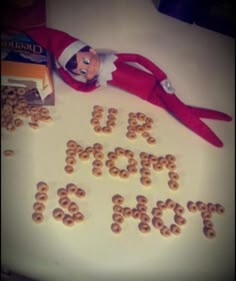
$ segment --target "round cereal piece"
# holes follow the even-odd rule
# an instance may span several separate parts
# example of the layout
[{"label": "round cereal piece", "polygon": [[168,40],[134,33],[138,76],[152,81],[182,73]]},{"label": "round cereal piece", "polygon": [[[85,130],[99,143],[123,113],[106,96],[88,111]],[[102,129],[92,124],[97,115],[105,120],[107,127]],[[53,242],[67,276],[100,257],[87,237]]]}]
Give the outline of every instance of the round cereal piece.
[{"label": "round cereal piece", "polygon": [[121,232],[121,228],[120,224],[115,222],[116,223],[112,223],[111,225],[111,229],[113,233],[117,233],[116,234]]},{"label": "round cereal piece", "polygon": [[170,227],[170,231],[175,235],[179,235],[181,232],[181,228],[175,224],[171,224]]},{"label": "round cereal piece", "polygon": [[149,124],[153,124],[154,122],[154,120],[152,118],[148,117],[145,119],[145,122]]},{"label": "round cereal piece", "polygon": [[109,168],[116,166],[115,165],[114,161],[112,160],[106,160],[105,165]]},{"label": "round cereal piece", "polygon": [[102,176],[102,169],[100,168],[94,167],[92,170],[92,174],[97,177]]},{"label": "round cereal piece", "polygon": [[147,206],[143,204],[139,203],[136,205],[136,207],[140,212],[144,212],[143,213],[147,211]]},{"label": "round cereal piece", "polygon": [[102,106],[98,105],[94,105],[93,109],[94,111],[103,112],[104,110],[104,108]]},{"label": "round cereal piece", "polygon": [[16,89],[17,94],[21,96],[25,95],[26,91],[25,88],[21,87],[20,87]]},{"label": "round cereal piece", "polygon": [[63,210],[59,208],[57,208],[53,210],[53,215],[54,219],[59,220],[57,221],[62,221],[64,217],[65,214]]},{"label": "round cereal piece", "polygon": [[139,218],[140,218],[141,213],[137,208],[133,208],[132,211],[132,217],[136,219]]},{"label": "round cereal piece", "polygon": [[42,181],[37,183],[37,188],[38,192],[46,193],[49,189],[49,187],[47,183]]},{"label": "round cereal piece", "polygon": [[167,208],[167,207],[165,203],[166,202],[164,202],[160,200],[159,199],[156,203],[156,206],[162,210],[168,209]]},{"label": "round cereal piece", "polygon": [[166,158],[161,156],[157,158],[158,162],[159,163],[165,165],[169,162],[165,159]]},{"label": "round cereal piece", "polygon": [[106,126],[109,127],[114,128],[116,126],[116,122],[112,120],[110,120],[106,122]]},{"label": "round cereal piece", "polygon": [[104,153],[100,151],[95,151],[94,156],[94,157],[96,160],[100,160],[104,159]]},{"label": "round cereal piece", "polygon": [[150,217],[145,213],[141,213],[140,215],[140,219],[141,221],[146,223],[150,222]]},{"label": "round cereal piece", "polygon": [[82,222],[84,219],[84,215],[80,212],[76,212],[75,214],[74,212],[72,216],[74,221],[77,222]]},{"label": "round cereal piece", "polygon": [[114,114],[114,115],[118,114],[118,110],[115,108],[109,108],[108,111],[109,114]]},{"label": "round cereal piece", "polygon": [[[146,139],[152,136],[149,135],[151,134],[145,131],[141,134],[142,137]],[[145,129],[144,126],[143,128]]]},{"label": "round cereal piece", "polygon": [[140,112],[137,112],[136,115],[138,120],[141,121],[145,121],[147,117],[144,113]]},{"label": "round cereal piece", "polygon": [[75,202],[71,202],[69,206],[68,207],[68,211],[73,214],[74,213],[80,212],[79,211],[79,207]]},{"label": "round cereal piece", "polygon": [[67,226],[72,227],[74,224],[74,220],[73,216],[66,214],[65,214],[62,221],[64,225],[65,224]]},{"label": "round cereal piece", "polygon": [[209,228],[213,228],[214,226],[213,222],[209,219],[203,219],[203,223],[204,227]]},{"label": "round cereal piece", "polygon": [[50,114],[49,110],[45,107],[41,107],[39,111],[41,115],[46,116],[48,116]]},{"label": "round cereal piece", "polygon": [[133,166],[137,166],[138,165],[138,161],[135,159],[132,158],[128,159],[128,164]]},{"label": "round cereal piece", "polygon": [[177,190],[179,187],[179,185],[177,181],[173,180],[169,180],[168,183],[169,188],[172,190]]},{"label": "round cereal piece", "polygon": [[112,196],[112,202],[117,205],[121,205],[124,201],[124,197],[118,194],[116,194]]},{"label": "round cereal piece", "polygon": [[194,212],[198,211],[197,205],[193,202],[192,201],[188,201],[187,203],[187,207],[189,211],[193,213]]},{"label": "round cereal piece", "polygon": [[77,185],[76,185],[73,183],[68,183],[66,186],[66,190],[68,194],[72,194],[76,193],[77,189],[78,189]]},{"label": "round cereal piece", "polygon": [[197,201],[196,204],[197,207],[200,212],[204,212],[208,210],[207,205],[201,201]]},{"label": "round cereal piece", "polygon": [[111,121],[116,121],[117,117],[113,114],[108,114],[107,117],[108,120]]},{"label": "round cereal piece", "polygon": [[83,152],[79,153],[79,158],[82,160],[88,160],[90,157],[89,153],[85,151],[81,151]]},{"label": "round cereal piece", "polygon": [[217,203],[216,205],[215,203],[216,209],[217,214],[224,214],[225,213],[225,209],[221,204]]},{"label": "round cereal piece", "polygon": [[[153,129],[152,128],[152,127],[151,123],[148,123],[146,122],[142,125],[145,131]],[[151,136],[150,135],[150,137],[151,137]]]},{"label": "round cereal piece", "polygon": [[165,157],[165,159],[169,162],[175,162],[176,161],[176,157],[175,156],[171,154],[167,154]]},{"label": "round cereal piece", "polygon": [[128,123],[130,126],[134,126],[138,125],[138,123],[136,119],[134,118],[128,118]]},{"label": "round cereal piece", "polygon": [[102,151],[103,149],[103,145],[99,143],[95,143],[93,146],[94,150],[97,151]]},{"label": "round cereal piece", "polygon": [[142,185],[146,186],[150,186],[151,184],[151,179],[150,178],[146,176],[142,176],[140,179],[140,180],[142,184]]},{"label": "round cereal piece", "polygon": [[66,164],[71,165],[72,165],[72,166],[76,164],[76,159],[74,157],[70,156],[66,157],[66,161],[65,159]]},{"label": "round cereal piece", "polygon": [[75,153],[71,155],[69,155],[73,157],[74,156],[78,154],[78,155],[85,150],[84,149],[81,145],[78,145],[76,149],[77,150],[71,150]]},{"label": "round cereal piece", "polygon": [[14,151],[15,150],[8,149],[3,151],[4,156],[9,157],[13,156],[15,154]]},{"label": "round cereal piece", "polygon": [[122,215],[118,213],[114,213],[112,216],[113,221],[119,223],[119,224],[123,223],[124,219]]},{"label": "round cereal piece", "polygon": [[28,124],[31,128],[36,129],[40,128],[39,127],[39,124],[36,122],[29,122]]},{"label": "round cereal piece", "polygon": [[212,214],[210,212],[206,211],[202,212],[201,213],[201,217],[204,219],[211,219],[212,218]]},{"label": "round cereal piece", "polygon": [[89,146],[87,147],[86,147],[84,151],[88,153],[88,154],[92,154],[96,151],[95,150],[93,147]]},{"label": "round cereal piece", "polygon": [[102,127],[102,131],[105,133],[109,133],[108,134],[112,132],[112,128],[107,126],[103,126],[105,127]]},{"label": "round cereal piece", "polygon": [[164,169],[164,165],[162,163],[156,162],[158,163],[153,164],[153,169],[156,171],[162,171]]},{"label": "round cereal piece", "polygon": [[171,233],[170,229],[166,226],[164,225],[160,230],[161,235],[165,237],[169,237],[171,234]]},{"label": "round cereal piece", "polygon": [[166,168],[171,171],[177,170],[176,169],[176,164],[172,162],[170,162],[166,164]]},{"label": "round cereal piece", "polygon": [[203,231],[204,234],[207,238],[212,239],[216,237],[216,233],[214,229],[213,228],[209,228],[205,227],[204,226]]},{"label": "round cereal piece", "polygon": [[137,126],[133,126],[129,125],[127,127],[127,132],[130,132],[135,133],[136,131],[135,127]]},{"label": "round cereal piece", "polygon": [[150,226],[145,222],[143,222],[143,221],[139,223],[138,228],[140,231],[140,232],[145,233],[149,233],[151,230]]},{"label": "round cereal piece", "polygon": [[176,202],[169,198],[167,200],[166,198],[165,204],[167,208],[171,209],[175,209],[176,207]]},{"label": "round cereal piece", "polygon": [[143,160],[148,160],[149,162],[149,154],[145,152],[141,152],[139,155],[140,159]]},{"label": "round cereal piece", "polygon": [[137,173],[138,169],[137,170],[136,166],[132,165],[127,165],[127,169],[130,174],[134,174]]},{"label": "round cereal piece", "polygon": [[103,116],[101,112],[94,111],[93,113],[92,111],[92,115],[93,119],[98,119],[98,120],[102,118],[102,116]]},{"label": "round cereal piece", "polygon": [[134,152],[133,152],[130,150],[126,149],[125,152],[125,156],[129,159],[133,159],[134,157]]},{"label": "round cereal piece", "polygon": [[103,167],[103,162],[100,160],[94,160],[92,163],[93,167],[95,168],[99,168]]},{"label": "round cereal piece", "polygon": [[96,133],[101,133],[103,130],[101,126],[99,125],[95,125],[97,126],[93,126],[95,127],[93,128]]},{"label": "round cereal piece", "polygon": [[125,153],[125,149],[124,149],[120,147],[116,147],[114,150],[117,155],[119,156],[120,155],[124,155]]},{"label": "round cereal piece", "polygon": [[109,173],[113,176],[118,176],[120,174],[120,170],[116,167],[114,167],[116,166],[112,167],[109,169]]},{"label": "round cereal piece", "polygon": [[216,212],[216,208],[215,204],[211,203],[208,203],[207,206],[209,212],[214,213]]},{"label": "round cereal piece", "polygon": [[131,140],[136,139],[137,138],[137,134],[133,132],[128,131],[126,134],[126,137]]},{"label": "round cereal piece", "polygon": [[74,170],[73,166],[69,165],[66,165],[64,169],[66,173],[70,174],[74,172]]},{"label": "round cereal piece", "polygon": [[15,126],[18,127],[22,126],[24,123],[22,119],[18,118],[17,117],[14,121]]},{"label": "round cereal piece", "polygon": [[66,151],[66,155],[69,157],[73,157],[74,158],[78,152],[76,151],[78,150],[71,149],[67,149]]},{"label": "round cereal piece", "polygon": [[35,202],[33,206],[33,208],[35,211],[36,212],[40,213],[44,211],[45,209],[45,205],[43,203],[39,202]]},{"label": "round cereal piece", "polygon": [[114,152],[108,152],[107,156],[109,160],[112,160],[113,161],[117,159],[117,154]]},{"label": "round cereal piece", "polygon": [[113,211],[116,213],[124,214],[123,213],[123,207],[117,204],[116,203],[113,207]]},{"label": "round cereal piece", "polygon": [[132,112],[129,112],[128,115],[129,118],[136,118],[137,117],[136,113]]},{"label": "round cereal piece", "polygon": [[176,224],[180,226],[186,224],[186,219],[183,217],[176,214],[174,217],[174,222],[175,220]]},{"label": "round cereal piece", "polygon": [[48,195],[46,193],[38,192],[35,194],[35,198],[37,202],[46,202],[48,198]]},{"label": "round cereal piece", "polygon": [[161,217],[163,213],[162,209],[158,207],[154,207],[151,212],[154,217]]},{"label": "round cereal piece", "polygon": [[176,203],[176,205],[174,209],[175,214],[179,215],[180,217],[183,213],[184,215],[185,210],[183,206],[182,206],[178,203]]},{"label": "round cereal piece", "polygon": [[173,180],[177,181],[179,178],[179,174],[173,171],[170,171],[168,174],[169,178],[172,180]]},{"label": "round cereal piece", "polygon": [[67,140],[66,146],[70,149],[76,149],[78,144],[77,143],[77,142],[73,140],[69,140],[68,142]]},{"label": "round cereal piece", "polygon": [[144,127],[141,125],[136,125],[135,127],[135,131],[138,133],[143,133],[144,131]]},{"label": "round cereal piece", "polygon": [[32,214],[32,218],[34,222],[38,224],[38,223],[42,223],[44,219],[44,217],[42,213],[40,212],[35,212]]},{"label": "round cereal piece", "polygon": [[119,173],[120,178],[128,178],[130,174],[128,173],[130,172],[124,169],[121,169]]},{"label": "round cereal piece", "polygon": [[123,210],[123,212],[122,213],[124,217],[130,217],[132,214],[132,209],[128,207],[124,207]]},{"label": "round cereal piece", "polygon": [[136,197],[136,201],[141,204],[147,204],[148,200],[147,197],[146,197],[143,195],[137,195]]},{"label": "round cereal piece", "polygon": [[149,160],[141,160],[141,162],[140,163],[143,168],[150,168],[151,166],[151,161]]},{"label": "round cereal piece", "polygon": [[150,136],[150,137],[147,138],[147,143],[151,144],[155,144],[156,142],[156,138]]},{"label": "round cereal piece", "polygon": [[57,190],[57,194],[60,198],[64,197],[67,197],[68,193],[68,191],[64,188],[60,188]]},{"label": "round cereal piece", "polygon": [[160,229],[164,226],[164,224],[163,220],[159,217],[153,217],[152,220],[152,225],[155,227],[153,228]]},{"label": "round cereal piece", "polygon": [[58,202],[59,202],[60,206],[64,208],[64,209],[68,208],[69,204],[70,206],[71,200],[67,197],[61,197]]},{"label": "round cereal piece", "polygon": [[85,189],[84,191],[82,188],[78,188],[75,194],[78,198],[84,198],[86,195]]}]

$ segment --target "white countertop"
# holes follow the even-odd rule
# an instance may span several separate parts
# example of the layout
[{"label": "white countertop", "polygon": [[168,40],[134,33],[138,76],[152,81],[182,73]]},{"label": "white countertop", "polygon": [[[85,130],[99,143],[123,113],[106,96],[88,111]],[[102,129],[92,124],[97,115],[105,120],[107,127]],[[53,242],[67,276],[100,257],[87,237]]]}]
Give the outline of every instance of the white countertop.
[{"label": "white countertop", "polygon": [[[74,281],[121,280],[180,280],[198,276],[200,281],[212,277],[218,278],[234,271],[234,227],[235,207],[234,192],[235,106],[235,47],[233,38],[194,25],[190,25],[159,13],[151,1],[144,0],[56,1],[49,0],[47,4],[48,10],[48,26],[65,31],[97,48],[107,48],[122,52],[139,53],[151,59],[167,73],[175,88],[178,96],[187,104],[219,110],[227,113],[233,117],[233,122],[224,122],[213,120],[204,120],[224,142],[224,148],[215,148],[182,125],[165,111],[116,88],[102,87],[89,94],[80,93],[73,90],[54,74],[56,105],[50,109],[53,119],[53,123],[43,125],[36,131],[27,126],[18,129],[14,132],[2,131],[2,150],[12,148],[16,152],[14,157],[7,159],[2,156],[2,251],[2,265],[6,268],[38,280],[47,281]],[[157,155],[174,154],[177,158],[177,170],[180,176],[180,189],[175,192],[168,189],[166,173],[152,176],[153,185],[147,188],[141,185],[138,173],[127,180],[112,178],[105,167],[102,178],[93,177],[89,163],[78,163],[75,174],[69,175],[64,172],[66,142],[72,138],[85,147],[98,142],[103,143],[105,154],[118,146],[130,149],[138,156],[142,151]],[[125,220],[124,228],[120,235],[114,235],[110,229],[112,218],[112,207],[111,196],[117,193],[122,194],[126,199],[126,205],[134,207],[136,194],[142,194],[148,197],[149,212],[156,201],[171,198],[185,207],[185,217],[187,221],[179,237],[164,238],[154,229],[147,235],[138,232],[135,220]],[[70,182],[75,182],[86,190],[87,195],[80,205],[86,218],[83,223],[72,228],[66,227],[52,218],[52,210],[58,206],[56,190]],[[125,137],[128,112],[143,112],[155,120],[151,134],[157,138],[157,144],[151,147],[140,138],[131,142]],[[218,203],[225,207],[225,214],[221,216],[217,215],[213,217],[217,238],[208,239],[203,235],[200,215],[196,215],[187,211],[186,204],[189,200]],[[113,106],[119,110],[117,126],[112,134],[104,136],[95,135],[89,122],[94,104],[102,105],[106,109]],[[45,214],[45,221],[37,226],[31,218],[37,181],[46,181],[50,187]]]}]

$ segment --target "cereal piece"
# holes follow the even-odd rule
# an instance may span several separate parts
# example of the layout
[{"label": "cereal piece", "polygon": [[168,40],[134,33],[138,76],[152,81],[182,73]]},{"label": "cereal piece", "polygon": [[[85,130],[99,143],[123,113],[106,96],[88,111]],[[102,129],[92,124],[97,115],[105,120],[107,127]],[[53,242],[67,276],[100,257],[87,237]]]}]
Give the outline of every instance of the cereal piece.
[{"label": "cereal piece", "polygon": [[121,169],[119,173],[120,178],[128,178],[130,174],[129,173],[127,170]]},{"label": "cereal piece", "polygon": [[74,170],[73,166],[69,165],[66,165],[64,169],[66,173],[70,174],[74,172]]},{"label": "cereal piece", "polygon": [[112,201],[114,204],[121,205],[124,201],[124,197],[118,194],[116,194],[112,196]]},{"label": "cereal piece", "polygon": [[95,143],[93,146],[94,150],[97,151],[102,151],[103,149],[103,145],[99,143]]},{"label": "cereal piece", "polygon": [[57,195],[62,198],[63,197],[67,197],[68,193],[68,191],[64,188],[59,188],[57,191]]},{"label": "cereal piece", "polygon": [[118,176],[120,172],[120,170],[116,167],[112,167],[109,169],[109,173],[113,176]]},{"label": "cereal piece", "polygon": [[124,155],[125,153],[125,149],[124,149],[120,147],[116,147],[115,150],[114,150],[117,155]]},{"label": "cereal piece", "polygon": [[126,135],[127,138],[132,140],[137,138],[137,137],[136,133],[132,132],[127,132]]},{"label": "cereal piece", "polygon": [[100,160],[104,159],[104,153],[100,151],[95,151],[94,156],[94,157],[96,160]]},{"label": "cereal piece", "polygon": [[130,174],[134,174],[137,173],[138,169],[137,170],[136,166],[132,165],[127,165],[127,169]]},{"label": "cereal piece", "polygon": [[163,235],[164,237],[168,237],[172,234],[171,233],[170,229],[166,226],[164,225],[160,230],[161,235]]},{"label": "cereal piece", "polygon": [[142,195],[137,195],[136,197],[136,201],[141,204],[147,204],[148,200],[147,197],[146,197]]},{"label": "cereal piece", "polygon": [[150,226],[145,222],[141,222],[140,224],[139,222],[138,229],[143,233],[149,233],[151,230]]},{"label": "cereal piece", "polygon": [[112,132],[112,129],[110,127],[106,126],[105,125],[102,129],[102,130],[104,133],[108,133],[108,134]]},{"label": "cereal piece", "polygon": [[42,223],[44,219],[44,217],[42,213],[40,212],[35,212],[32,214],[32,218],[35,223]]},{"label": "cereal piece", "polygon": [[122,215],[118,213],[114,213],[112,216],[113,221],[119,223],[119,224],[123,223],[124,219]]},{"label": "cereal piece", "polygon": [[39,127],[39,124],[35,122],[29,122],[28,124],[31,128],[36,129],[40,128]]},{"label": "cereal piece", "polygon": [[166,168],[171,171],[174,171],[176,168],[176,164],[172,162],[170,162],[166,164]]},{"label": "cereal piece", "polygon": [[173,180],[177,181],[179,178],[179,174],[173,171],[170,171],[168,174],[170,179]]},{"label": "cereal piece", "polygon": [[122,211],[124,217],[130,217],[132,214],[132,209],[128,207],[124,207],[123,209],[123,213]]},{"label": "cereal piece", "polygon": [[64,217],[65,214],[63,210],[59,208],[57,208],[53,210],[53,215],[54,219],[59,220],[57,221],[62,221]]},{"label": "cereal piece", "polygon": [[116,166],[115,165],[114,161],[112,160],[107,160],[105,163],[105,165],[109,168]]},{"label": "cereal piece", "polygon": [[92,170],[93,175],[97,177],[102,176],[102,170],[103,169],[94,167]]},{"label": "cereal piece", "polygon": [[141,213],[140,216],[140,220],[143,222],[148,223],[150,221],[150,217],[145,213]]},{"label": "cereal piece", "polygon": [[143,168],[150,168],[151,166],[151,161],[149,160],[141,160],[141,162],[140,163]]},{"label": "cereal piece", "polygon": [[47,194],[46,193],[38,192],[35,194],[35,198],[37,202],[46,202],[48,198]]},{"label": "cereal piece", "polygon": [[150,186],[151,184],[151,179],[148,177],[144,176],[140,178],[141,183],[145,186]]},{"label": "cereal piece", "polygon": [[156,202],[156,206],[162,210],[168,209],[167,208],[166,204],[163,202],[164,201],[159,200]]},{"label": "cereal piece", "polygon": [[13,156],[15,154],[14,150],[13,150],[7,149],[9,150],[4,150],[3,154],[5,155],[3,156],[9,157]]},{"label": "cereal piece", "polygon": [[136,205],[136,207],[138,210],[139,211],[143,213],[147,211],[147,206],[143,204],[139,203]]},{"label": "cereal piece", "polygon": [[118,110],[114,108],[109,108],[108,111],[109,114],[114,114],[114,115],[118,114]]},{"label": "cereal piece", "polygon": [[151,172],[149,168],[144,168],[144,167],[140,169],[140,174],[143,176],[149,177],[151,174]]},{"label": "cereal piece", "polygon": [[128,159],[128,164],[133,166],[137,166],[138,165],[138,161],[132,158]]},{"label": "cereal piece", "polygon": [[44,211],[45,209],[45,205],[44,204],[40,202],[36,202],[35,204],[34,202],[33,209],[36,211],[34,212],[40,213]]},{"label": "cereal piece", "polygon": [[[78,145],[76,149],[75,151],[74,149],[75,154],[70,156],[72,156],[72,157],[76,155],[77,153],[78,155],[84,150],[83,147],[80,145]],[[72,149],[72,151],[73,151],[73,150]]]},{"label": "cereal piece", "polygon": [[85,190],[81,189],[83,188],[78,188],[75,194],[78,198],[82,198],[86,196],[86,194]]},{"label": "cereal piece", "polygon": [[102,118],[102,116],[103,116],[101,112],[94,111],[93,113],[92,111],[92,115],[94,119],[98,119],[98,120]]},{"label": "cereal piece", "polygon": [[112,160],[113,161],[117,159],[117,154],[114,152],[108,152],[107,156],[109,160]]},{"label": "cereal piece", "polygon": [[125,152],[125,156],[129,159],[135,158],[134,157],[134,152],[133,152],[130,150],[126,149]]},{"label": "cereal piece", "polygon": [[176,207],[176,201],[175,203],[172,199],[168,198],[170,199],[166,199],[165,204],[167,208],[171,209],[175,209]]},{"label": "cereal piece", "polygon": [[84,216],[81,212],[77,212],[72,215],[74,221],[77,222],[82,222],[84,220]]},{"label": "cereal piece", "polygon": [[185,211],[184,207],[182,206],[178,203],[176,203],[176,205],[174,209],[174,211],[177,215],[181,216]]},{"label": "cereal piece", "polygon": [[140,218],[141,213],[137,208],[133,208],[132,211],[132,217],[136,219],[139,218]]},{"label": "cereal piece", "polygon": [[75,202],[71,202],[69,206],[68,207],[68,211],[73,214],[74,213],[80,212],[79,211],[79,207]]},{"label": "cereal piece", "polygon": [[171,154],[167,154],[165,157],[168,162],[175,162],[176,161],[176,157],[175,156]]},{"label": "cereal piece", "polygon": [[47,183],[40,181],[42,182],[38,182],[37,184],[37,188],[38,192],[46,193],[49,189],[49,187]]},{"label": "cereal piece", "polygon": [[98,133],[101,133],[103,130],[101,126],[97,125],[98,126],[94,126],[94,131]]},{"label": "cereal piece", "polygon": [[23,120],[22,120],[18,118],[17,117],[14,121],[15,126],[18,127],[22,126],[23,124]]},{"label": "cereal piece", "polygon": [[74,225],[74,221],[73,216],[66,214],[63,218],[63,220],[62,220],[65,225],[70,227]]},{"label": "cereal piece", "polygon": [[147,139],[152,136],[149,135],[151,134],[149,133],[145,131],[140,135],[146,139]]},{"label": "cereal piece", "polygon": [[138,133],[140,133],[144,132],[144,127],[141,125],[136,125],[135,127],[135,131]]},{"label": "cereal piece", "polygon": [[67,149],[66,151],[66,155],[69,157],[73,157],[74,158],[78,152],[77,150],[73,149]]},{"label": "cereal piece", "polygon": [[69,204],[70,206],[71,200],[67,197],[61,197],[58,202],[59,202],[60,206],[61,206],[66,209],[67,207],[68,209]]},{"label": "cereal piece", "polygon": [[204,235],[208,238],[211,239],[216,237],[216,233],[214,229],[212,228],[210,228],[204,227],[203,230]]},{"label": "cereal piece", "polygon": [[216,212],[216,205],[212,203],[208,203],[207,206],[209,212],[214,213]]},{"label": "cereal piece", "polygon": [[209,219],[204,219],[203,222],[204,227],[209,228],[213,228],[214,226],[213,222]]},{"label": "cereal piece", "polygon": [[103,112],[104,110],[102,106],[96,105],[93,107],[94,111]]},{"label": "cereal piece", "polygon": [[201,211],[201,216],[204,220],[207,219],[211,219],[212,218],[212,214],[210,212],[206,211],[202,212]]},{"label": "cereal piece", "polygon": [[111,228],[112,232],[116,233],[116,234],[121,232],[121,228],[120,224],[116,223],[112,223],[111,226]]},{"label": "cereal piece", "polygon": [[177,190],[179,187],[179,185],[177,181],[173,180],[169,180],[168,183],[169,188],[173,190]]},{"label": "cereal piece", "polygon": [[136,118],[137,117],[136,113],[132,112],[131,111],[128,115],[129,118]]},{"label": "cereal piece", "polygon": [[76,192],[78,188],[74,183],[68,183],[66,186],[66,192],[67,190],[68,194],[72,194],[76,193]]},{"label": "cereal piece", "polygon": [[118,213],[122,214],[123,212],[123,207],[119,206],[121,205],[115,204],[113,207],[113,211],[116,213]]},{"label": "cereal piece", "polygon": [[66,145],[68,145],[66,146],[70,149],[76,149],[78,144],[77,143],[77,142],[73,140],[69,140]]},{"label": "cereal piece", "polygon": [[88,154],[92,154],[96,151],[95,150],[93,147],[89,146],[87,147],[86,147],[84,151],[88,153]]},{"label": "cereal piece", "polygon": [[207,205],[201,201],[197,201],[196,204],[197,207],[200,212],[204,212],[208,210]]},{"label": "cereal piece", "polygon": [[188,201],[187,206],[188,210],[193,213],[194,212],[196,212],[198,210],[197,205],[193,202],[192,201]]},{"label": "cereal piece", "polygon": [[95,168],[99,168],[103,167],[103,162],[100,160],[94,160],[92,163],[92,164],[94,167]]},{"label": "cereal piece", "polygon": [[154,207],[151,212],[154,217],[158,217],[162,216],[163,213],[162,209],[158,207]]},{"label": "cereal piece", "polygon": [[215,203],[216,209],[217,214],[224,214],[225,210],[225,209],[222,205],[217,203],[216,205]]},{"label": "cereal piece", "polygon": [[152,225],[155,227],[153,228],[160,229],[164,226],[164,223],[162,219],[158,217],[153,217],[152,220]]},{"label": "cereal piece", "polygon": [[83,152],[79,153],[79,158],[82,160],[88,160],[90,157],[89,153],[85,151],[81,151]]},{"label": "cereal piece", "polygon": [[164,167],[165,166],[161,163],[156,162],[158,163],[153,164],[153,169],[156,171],[162,171]]},{"label": "cereal piece", "polygon": [[147,143],[151,144],[155,144],[156,143],[156,139],[153,137],[148,137],[147,139]]},{"label": "cereal piece", "polygon": [[76,159],[74,157],[70,156],[66,157],[66,158],[65,162],[69,165],[75,165],[76,163]]},{"label": "cereal piece", "polygon": [[177,225],[181,226],[182,225],[186,224],[186,219],[185,218],[180,216],[176,214],[174,217],[174,219]]},{"label": "cereal piece", "polygon": [[173,234],[178,235],[181,233],[181,228],[175,224],[171,224],[170,226],[170,230]]}]

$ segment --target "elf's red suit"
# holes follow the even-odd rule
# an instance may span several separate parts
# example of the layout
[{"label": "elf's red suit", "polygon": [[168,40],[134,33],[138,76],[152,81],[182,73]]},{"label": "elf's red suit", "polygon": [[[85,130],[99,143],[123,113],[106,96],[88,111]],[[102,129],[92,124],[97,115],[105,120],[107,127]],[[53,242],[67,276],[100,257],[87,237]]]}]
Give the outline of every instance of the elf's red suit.
[{"label": "elf's red suit", "polygon": [[[211,129],[202,122],[200,118],[206,118],[227,121],[233,120],[230,116],[224,113],[214,110],[190,106],[185,104],[176,96],[173,88],[165,73],[161,69],[148,59],[140,55],[136,54],[108,53],[98,53],[101,60],[101,65],[98,77],[98,82],[118,87],[141,98],[146,101],[165,109],[186,126],[213,145],[220,147],[224,146],[222,142]],[[34,40],[53,53],[57,63],[58,71],[65,82],[76,90],[86,92],[90,92],[98,87],[98,83],[88,84],[84,81],[81,81],[81,77],[73,75],[68,71],[65,66],[68,60],[86,44],[79,40],[63,32],[47,28],[39,28],[27,32]],[[144,67],[147,71],[143,70]]]}]

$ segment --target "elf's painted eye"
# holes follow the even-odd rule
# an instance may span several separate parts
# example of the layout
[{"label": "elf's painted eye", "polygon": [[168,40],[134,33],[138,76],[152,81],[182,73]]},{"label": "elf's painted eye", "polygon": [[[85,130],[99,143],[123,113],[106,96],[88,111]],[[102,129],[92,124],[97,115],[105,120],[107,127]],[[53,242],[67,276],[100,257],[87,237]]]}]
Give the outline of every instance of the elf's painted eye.
[{"label": "elf's painted eye", "polygon": [[82,70],[81,68],[80,73],[83,75],[87,74],[87,70],[83,69]]},{"label": "elf's painted eye", "polygon": [[89,58],[84,58],[83,61],[84,64],[89,65],[90,63],[90,62]]}]

